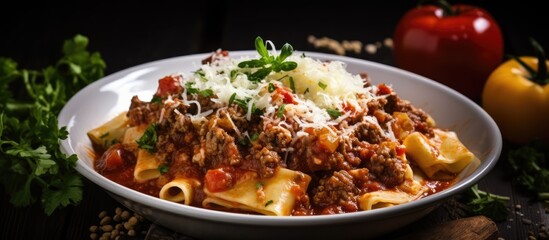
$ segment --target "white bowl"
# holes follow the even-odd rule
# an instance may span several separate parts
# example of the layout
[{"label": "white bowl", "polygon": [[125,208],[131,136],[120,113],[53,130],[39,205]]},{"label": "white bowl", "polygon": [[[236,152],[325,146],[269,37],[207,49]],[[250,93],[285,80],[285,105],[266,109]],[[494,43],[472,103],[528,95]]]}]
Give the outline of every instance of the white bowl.
[{"label": "white bowl", "polygon": [[[456,131],[462,142],[481,160],[479,167],[469,174],[464,175],[456,184],[443,191],[416,201],[392,207],[346,214],[298,217],[294,216],[286,217],[264,216],[230,213],[197,208],[161,200],[121,186],[98,174],[93,168],[93,161],[88,154],[91,144],[85,132],[109,120],[129,107],[131,97],[138,94],[141,99],[150,99],[157,86],[157,80],[166,75],[179,72],[189,72],[195,70],[209,54],[201,54],[172,58],[144,64],[115,73],[91,84],[76,94],[65,106],[59,116],[59,126],[68,126],[69,138],[62,142],[62,151],[68,154],[77,154],[79,160],[76,168],[79,173],[106,190],[120,203],[154,222],[190,236],[202,239],[287,239],[316,237],[325,238],[357,238],[364,239],[384,234],[417,220],[431,211],[443,200],[467,189],[488,173],[496,163],[501,151],[502,145],[501,135],[494,121],[475,103],[453,90],[436,82],[412,73],[388,66],[363,60],[326,54],[305,52],[307,56],[324,60],[337,60],[346,62],[348,71],[355,73],[367,72],[374,84],[381,83],[391,84],[400,97],[411,101],[414,105],[423,109],[435,119],[439,127]],[[236,51],[229,54],[234,57],[256,55],[256,51]]]}]

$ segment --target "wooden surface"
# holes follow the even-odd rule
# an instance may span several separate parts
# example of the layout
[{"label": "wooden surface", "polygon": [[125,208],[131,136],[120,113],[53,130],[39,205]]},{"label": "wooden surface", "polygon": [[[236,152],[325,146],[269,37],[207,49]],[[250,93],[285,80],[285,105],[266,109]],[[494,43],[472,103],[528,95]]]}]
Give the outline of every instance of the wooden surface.
[{"label": "wooden surface", "polygon": [[[111,73],[139,64],[164,58],[211,51],[220,48],[231,50],[252,49],[255,36],[259,35],[276,43],[290,42],[298,50],[327,52],[315,48],[307,42],[307,35],[326,36],[339,40],[359,40],[366,44],[384,40],[392,35],[395,26],[405,11],[413,7],[415,1],[394,1],[362,6],[349,2],[339,1],[328,6],[316,3],[276,2],[227,3],[217,4],[207,2],[191,5],[185,4],[133,3],[129,5],[95,2],[79,2],[68,5],[47,5],[39,6],[29,3],[19,3],[14,7],[2,6],[0,17],[0,55],[13,58],[26,68],[38,68],[54,62],[60,55],[60,48],[62,41],[78,33],[84,34],[90,38],[92,50],[100,51],[108,65],[107,72]],[[2,190],[0,201],[0,239],[89,239],[89,226],[98,224],[97,214],[104,209],[112,213],[119,204],[109,197],[102,189],[86,180],[84,190],[84,199],[80,205],[64,208],[47,218],[38,206],[16,209],[9,204],[9,200]],[[496,168],[479,183],[479,188],[511,197],[509,207],[512,211],[508,220],[497,224],[498,236],[507,239],[527,239],[529,235],[538,237],[541,225],[549,226],[549,216],[545,212],[541,203],[530,200],[529,195],[513,186],[512,181],[505,172],[505,159],[501,159]],[[519,5],[498,1],[483,1],[476,3],[491,12],[500,24],[504,32],[506,52],[520,55],[533,53],[526,40],[531,36],[536,37],[544,47],[549,48],[549,41],[545,32],[546,28],[541,29],[543,9],[533,1],[522,1]],[[442,224],[462,217],[457,204],[449,201],[419,221],[383,237],[382,239],[398,238],[421,227]],[[350,56],[393,65],[390,49],[383,49],[374,55],[363,53]],[[188,239],[181,235],[173,235],[182,239]],[[520,205],[520,210],[516,210],[515,205]]]}]

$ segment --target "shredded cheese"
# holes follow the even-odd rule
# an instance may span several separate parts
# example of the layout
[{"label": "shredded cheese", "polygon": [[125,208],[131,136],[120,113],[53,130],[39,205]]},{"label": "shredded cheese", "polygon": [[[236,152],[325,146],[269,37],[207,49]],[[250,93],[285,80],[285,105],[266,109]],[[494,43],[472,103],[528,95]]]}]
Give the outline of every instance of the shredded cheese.
[{"label": "shredded cheese", "polygon": [[[235,59],[218,55],[213,62],[201,65],[195,73],[182,73],[182,86],[188,84],[199,91],[210,90],[214,95],[209,97],[210,101],[221,106],[227,106],[232,96],[246,112],[246,119],[250,121],[255,109],[261,110],[262,114],[261,118],[265,121],[264,127],[269,124],[283,126],[290,126],[292,122],[298,124],[300,130],[292,134],[292,145],[300,138],[308,135],[304,128],[326,129],[334,135],[339,135],[335,126],[355,113],[366,110],[368,101],[387,96],[376,96],[377,88],[374,86],[365,88],[363,79],[358,75],[349,73],[346,69],[346,64],[339,61],[323,62],[309,57],[297,56],[290,56],[285,60],[297,62],[297,68],[290,71],[272,72],[260,81],[250,81],[247,74],[253,73],[256,69],[243,69],[238,67],[239,62],[251,60],[247,57]],[[187,100],[187,89],[185,89],[182,98],[188,105],[196,103],[197,113],[190,118],[194,121],[200,120],[212,113],[212,110],[202,113],[200,102],[195,100]],[[375,125],[385,137],[395,140],[390,121],[387,125],[388,132],[384,131],[375,118],[367,115],[366,120]],[[283,103],[281,99],[279,88],[287,95],[291,95],[292,103],[285,102],[284,111],[277,113]],[[227,116],[237,134],[249,137],[247,132],[240,132],[227,113]],[[338,116],[330,116],[328,109],[333,112],[338,110]],[[346,135],[350,131],[346,131],[341,135]],[[216,113],[219,118],[219,110]]]}]

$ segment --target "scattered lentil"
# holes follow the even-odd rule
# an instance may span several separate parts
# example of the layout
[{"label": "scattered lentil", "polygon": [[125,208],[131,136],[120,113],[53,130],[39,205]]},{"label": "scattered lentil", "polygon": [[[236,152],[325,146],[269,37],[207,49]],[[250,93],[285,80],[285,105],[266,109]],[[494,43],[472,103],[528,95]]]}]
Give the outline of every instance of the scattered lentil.
[{"label": "scattered lentil", "polygon": [[112,220],[110,216],[106,216],[102,218],[100,222],[100,225],[105,225],[111,223],[111,219]]},{"label": "scattered lentil", "polygon": [[373,44],[367,44],[365,47],[366,52],[373,55],[374,54],[377,52],[377,47]]},{"label": "scattered lentil", "polygon": [[383,44],[384,42],[384,46],[391,49],[395,46],[394,45],[393,40],[390,38],[385,38]]},{"label": "scattered lentil", "polygon": [[522,210],[521,209],[521,205],[520,204],[516,204],[518,205],[515,205],[515,209],[518,211]]},{"label": "scattered lentil", "polygon": [[120,237],[127,235],[133,237],[138,237],[141,235],[145,236],[147,232],[147,228],[144,228],[143,223],[145,220],[142,216],[123,209],[118,207],[114,211],[115,215],[112,217],[108,215],[107,211],[102,211],[97,215],[100,219],[99,225],[93,225],[89,227],[90,235],[89,234],[90,239],[95,240],[120,239],[125,239]]},{"label": "scattered lentil", "polygon": [[107,212],[105,211],[103,211],[99,213],[98,217],[101,219],[105,217],[106,215],[107,217]]}]

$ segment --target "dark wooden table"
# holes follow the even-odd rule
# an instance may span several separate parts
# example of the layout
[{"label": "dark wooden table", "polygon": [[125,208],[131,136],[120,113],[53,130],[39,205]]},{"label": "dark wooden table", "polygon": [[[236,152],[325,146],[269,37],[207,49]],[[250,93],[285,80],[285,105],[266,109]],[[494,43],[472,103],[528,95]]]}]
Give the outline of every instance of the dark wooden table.
[{"label": "dark wooden table", "polygon": [[[13,58],[26,68],[39,68],[52,63],[61,55],[60,47],[63,40],[80,33],[90,37],[92,51],[100,51],[108,66],[107,72],[112,73],[139,64],[164,58],[211,51],[220,48],[232,50],[252,49],[254,37],[259,35],[276,43],[290,42],[297,50],[314,51],[327,51],[315,48],[306,41],[309,34],[319,37],[326,36],[339,40],[359,40],[365,44],[378,42],[392,36],[394,28],[402,15],[413,6],[415,1],[404,2],[394,0],[366,5],[358,3],[338,1],[329,4],[286,2],[213,3],[205,1],[201,4],[171,3],[137,3],[126,4],[93,2],[76,2],[68,4],[40,5],[29,3],[18,3],[13,6],[2,5],[0,19],[0,55]],[[0,200],[0,239],[89,239],[89,226],[99,223],[96,215],[103,210],[111,212],[119,205],[94,183],[85,181],[84,198],[80,205],[67,207],[47,217],[39,206],[17,209],[10,205],[8,196],[3,191]],[[503,156],[494,170],[478,184],[481,189],[512,197],[508,207],[512,210],[508,220],[497,224],[500,237],[507,239],[527,239],[530,234],[539,237],[540,223],[549,226],[549,218],[540,202],[530,200],[530,196],[516,188],[504,171],[504,160]],[[542,25],[547,23],[543,16],[544,10],[533,0],[509,3],[499,1],[466,1],[483,7],[492,13],[503,29],[506,52],[521,55],[533,53],[526,39],[531,36],[537,38],[543,46],[549,48],[549,40]],[[384,238],[394,238],[421,226],[436,224],[454,219],[456,215],[451,213],[451,205],[445,204],[419,221],[398,231],[388,234]],[[362,53],[350,56],[393,65],[390,49],[382,49],[375,54]],[[520,211],[515,211],[515,205],[521,205]]]}]

